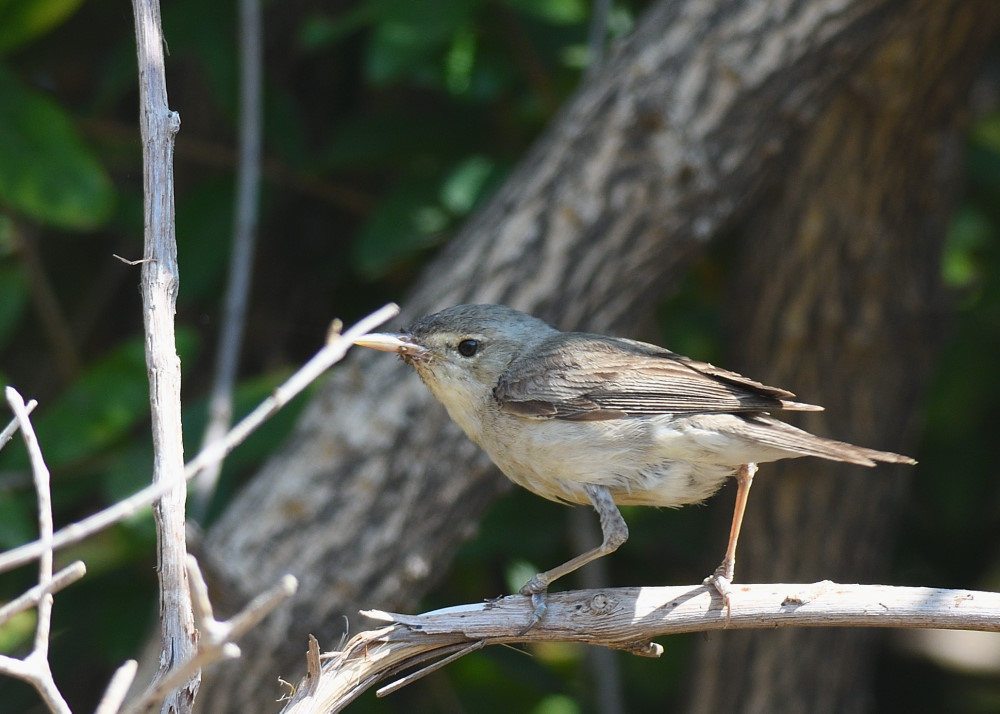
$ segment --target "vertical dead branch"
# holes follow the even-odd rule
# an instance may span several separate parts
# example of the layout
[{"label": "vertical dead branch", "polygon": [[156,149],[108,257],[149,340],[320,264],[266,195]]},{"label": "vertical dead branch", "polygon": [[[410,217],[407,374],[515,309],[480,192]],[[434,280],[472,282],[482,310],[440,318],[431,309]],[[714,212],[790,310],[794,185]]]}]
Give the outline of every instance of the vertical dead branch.
[{"label": "vertical dead branch", "polygon": [[[179,278],[174,227],[173,156],[174,138],[180,126],[179,115],[168,108],[159,4],[157,0],[133,0],[136,30],[140,93],[140,122],[143,145],[145,250],[141,284],[144,311],[145,349],[150,388],[154,456],[153,481],[177,484],[153,506],[158,538],[158,564],[162,647],[158,679],[195,654],[197,643],[185,564],[186,550],[184,516],[186,495],[181,425],[180,364],[176,351],[173,321]],[[190,711],[201,679],[198,671],[182,687],[166,697],[161,711],[179,714]]]}]

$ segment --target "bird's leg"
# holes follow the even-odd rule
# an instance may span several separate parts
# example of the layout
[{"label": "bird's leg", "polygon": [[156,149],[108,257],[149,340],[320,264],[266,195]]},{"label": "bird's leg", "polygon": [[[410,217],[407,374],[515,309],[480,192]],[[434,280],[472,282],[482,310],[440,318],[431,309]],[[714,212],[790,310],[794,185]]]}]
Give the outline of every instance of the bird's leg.
[{"label": "bird's leg", "polygon": [[546,609],[545,598],[548,586],[554,581],[576,570],[586,564],[618,549],[628,539],[628,528],[608,489],[603,486],[587,485],[584,490],[599,516],[603,539],[600,545],[554,568],[535,575],[519,590],[520,594],[531,597],[534,608],[528,624],[522,633],[527,632],[540,620]]},{"label": "bird's leg", "polygon": [[736,547],[748,498],[748,494],[757,468],[756,463],[748,463],[739,467],[736,473],[738,487],[734,512],[728,544],[724,559],[712,575],[705,579],[704,585],[712,584],[723,598],[727,612],[727,623],[731,610],[730,587],[734,576]]}]

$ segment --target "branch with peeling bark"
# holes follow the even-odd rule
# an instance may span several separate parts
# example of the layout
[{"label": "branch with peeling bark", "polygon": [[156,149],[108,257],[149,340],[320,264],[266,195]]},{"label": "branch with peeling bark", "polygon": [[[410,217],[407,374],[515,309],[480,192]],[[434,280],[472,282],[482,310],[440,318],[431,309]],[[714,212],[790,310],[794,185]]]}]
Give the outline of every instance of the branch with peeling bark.
[{"label": "branch with peeling bark", "polygon": [[392,624],[357,634],[341,651],[331,653],[321,671],[310,654],[309,674],[300,682],[281,714],[300,714],[317,711],[338,712],[371,686],[414,668],[418,670],[378,690],[380,697],[486,645],[555,641],[599,645],[643,656],[658,657],[663,647],[651,641],[654,637],[699,631],[811,626],[830,627],[901,627],[1000,631],[1000,593],[929,588],[846,584],[823,581],[811,584],[762,584],[734,586],[730,616],[715,590],[705,585],[602,589],[550,593],[545,617],[527,632],[523,631],[534,609],[528,597],[517,595],[415,615],[370,611],[363,614]]}]

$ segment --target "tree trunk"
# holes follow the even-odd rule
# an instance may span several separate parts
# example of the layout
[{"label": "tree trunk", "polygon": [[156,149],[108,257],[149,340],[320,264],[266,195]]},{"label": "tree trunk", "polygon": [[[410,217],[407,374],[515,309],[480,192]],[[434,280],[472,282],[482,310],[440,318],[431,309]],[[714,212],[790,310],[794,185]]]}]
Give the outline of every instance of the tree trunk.
[{"label": "tree trunk", "polygon": [[[1000,14],[996,3],[945,3],[930,0],[910,3],[890,25],[890,32],[809,129],[803,146],[788,167],[787,179],[765,209],[755,213],[740,233],[744,255],[731,298],[733,360],[736,368],[775,384],[789,385],[828,409],[802,420],[808,429],[860,444],[892,448],[912,442],[919,426],[920,392],[947,332],[939,265],[946,224],[959,188],[961,103]],[[741,541],[738,577],[741,581],[808,582],[826,578],[848,582],[884,582],[896,523],[912,470],[905,467],[881,467],[872,471],[817,460],[765,465],[755,484]],[[859,712],[869,710],[873,630],[784,630],[719,634],[701,643],[693,673],[691,712]]]},{"label": "tree trunk", "polygon": [[[459,302],[499,302],[532,312],[563,328],[634,334],[711,240],[752,216],[747,236],[759,261],[772,239],[779,256],[744,270],[734,293],[769,297],[777,307],[750,318],[769,327],[742,335],[741,355],[749,366],[756,355],[779,354],[781,364],[824,367],[823,381],[792,373],[786,383],[817,399],[825,394],[832,412],[853,424],[829,424],[839,436],[889,450],[912,448],[914,406],[925,380],[928,360],[913,360],[911,353],[925,348],[927,317],[939,314],[935,289],[913,293],[936,277],[936,253],[950,194],[928,193],[954,175],[955,165],[937,161],[950,124],[984,38],[992,31],[999,8],[987,0],[910,3],[885,0],[781,0],[716,3],[668,0],[654,6],[593,81],[581,89],[503,188],[433,263],[405,305],[405,319]],[[403,366],[381,355],[359,355],[330,379],[309,407],[288,445],[266,465],[205,538],[202,561],[226,597],[241,603],[290,570],[302,580],[294,605],[275,614],[242,642],[244,659],[213,671],[201,689],[203,712],[271,710],[278,675],[294,681],[303,669],[307,633],[314,632],[329,649],[359,608],[407,609],[429,588],[506,483]],[[902,109],[918,103],[884,71],[869,78],[894,104],[883,109],[855,82],[874,56],[889,61],[905,27],[915,36],[902,47],[925,63],[953,72],[950,105],[935,107],[937,135],[907,134],[932,139],[911,149],[946,172],[929,188],[929,175],[898,176],[898,136],[880,152],[880,164],[819,151],[825,126],[829,146],[853,142],[857,151],[872,152],[873,137],[855,135],[882,124],[844,123],[863,106],[876,115],[887,109],[897,129],[905,123]],[[825,201],[842,200],[836,186],[822,183],[824,161],[837,161],[841,180],[858,192],[851,211],[873,221],[862,238],[842,230],[812,234],[829,245],[806,247],[833,258],[785,265],[808,235],[794,229],[812,216],[847,221]],[[894,277],[907,291],[876,271],[840,276],[842,260],[876,254],[872,267],[900,260],[878,233],[916,224],[905,262]],[[790,280],[762,289],[755,281],[804,271],[822,270],[831,297],[824,303]],[[916,17],[923,7],[928,18],[978,12],[978,23],[965,28],[949,25],[956,41],[945,43]],[[799,538],[799,509],[812,509],[813,493],[790,504],[782,519],[768,521],[774,534],[787,522]],[[843,364],[824,351],[831,340],[858,332],[861,343]],[[885,361],[863,382],[855,369],[865,354]],[[817,557],[816,578],[839,572],[835,554]],[[808,319],[777,321],[787,302],[809,310]],[[807,180],[819,193],[808,213],[800,185]],[[834,308],[861,313],[841,325],[826,313]],[[963,61],[954,63],[938,53],[962,42]],[[753,494],[749,519],[762,521],[766,506]],[[761,576],[749,556],[741,560],[740,576]],[[917,215],[930,195],[936,200],[933,221]],[[840,473],[810,477],[810,483],[841,484]],[[905,205],[911,210],[894,226],[898,214],[885,210]],[[895,478],[883,471],[863,474],[870,480]],[[878,201],[863,215],[862,196]],[[784,657],[783,666],[796,669],[796,657]],[[930,117],[915,117],[914,126],[925,127]],[[747,369],[754,376],[784,373]],[[834,530],[827,515],[823,534]],[[853,401],[842,399],[857,385]]]}]

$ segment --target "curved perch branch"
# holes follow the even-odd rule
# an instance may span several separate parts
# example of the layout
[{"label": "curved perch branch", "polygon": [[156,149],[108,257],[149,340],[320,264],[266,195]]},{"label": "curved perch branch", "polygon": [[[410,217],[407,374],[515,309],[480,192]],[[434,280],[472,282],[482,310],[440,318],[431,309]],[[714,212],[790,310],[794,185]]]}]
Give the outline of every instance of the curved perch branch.
[{"label": "curved perch branch", "polygon": [[991,592],[871,585],[848,585],[823,581],[811,584],[762,584],[733,586],[731,617],[714,589],[704,586],[650,587],[584,590],[550,593],[545,617],[529,631],[523,632],[533,610],[529,597],[513,595],[481,603],[457,606],[418,615],[368,611],[362,614],[393,624],[354,636],[341,651],[330,654],[321,672],[308,674],[299,684],[281,714],[301,714],[315,711],[338,712],[371,686],[417,666],[419,670],[377,691],[381,697],[457,658],[486,645],[551,641],[578,642],[628,651],[641,656],[659,656],[663,647],[651,641],[654,637],[696,631],[802,626],[943,628],[1000,631],[1000,594]]}]

